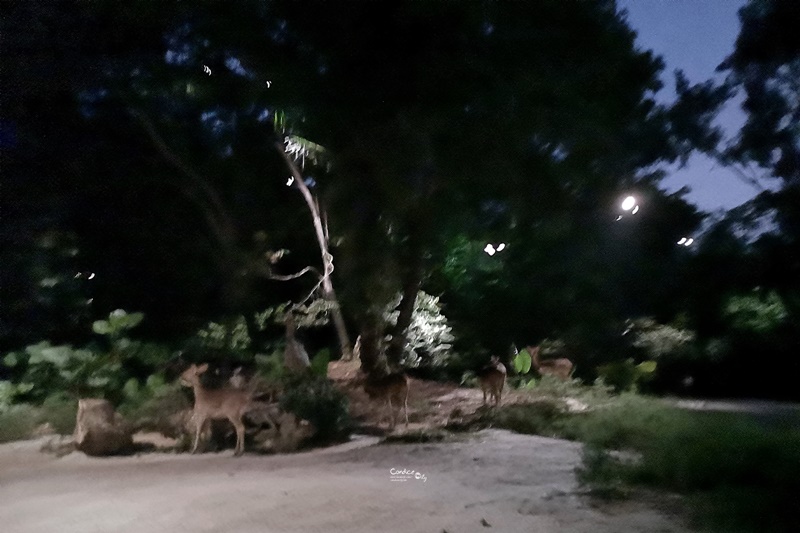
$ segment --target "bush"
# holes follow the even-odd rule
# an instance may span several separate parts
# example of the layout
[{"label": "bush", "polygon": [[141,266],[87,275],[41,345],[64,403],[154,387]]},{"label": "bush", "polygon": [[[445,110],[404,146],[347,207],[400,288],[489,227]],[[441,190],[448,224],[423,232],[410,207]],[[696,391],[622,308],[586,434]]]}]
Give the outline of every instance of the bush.
[{"label": "bush", "polygon": [[[441,310],[439,299],[420,290],[416,299],[411,322],[406,333],[406,343],[400,363],[403,368],[421,368],[436,369],[445,366],[450,358],[453,339],[452,330]],[[402,300],[399,293],[395,298],[386,308],[384,312],[384,319],[388,325],[395,325],[400,312],[395,310]]]},{"label": "bush", "polygon": [[320,444],[345,440],[349,435],[351,424],[348,411],[348,404],[346,396],[334,386],[332,382],[326,378],[318,376],[307,375],[301,376],[287,377],[284,392],[280,399],[280,407],[285,411],[290,412],[314,425],[316,432],[313,442]]},{"label": "bush", "polygon": [[13,406],[0,412],[0,442],[7,442],[25,439],[29,437],[36,426],[36,418],[37,410],[33,406],[23,404]]},{"label": "bush", "polygon": [[656,369],[656,361],[646,361],[635,365],[633,358],[622,361],[614,362],[597,368],[598,373],[604,382],[612,386],[617,392],[637,391],[642,383],[652,379]]},{"label": "bush", "polygon": [[38,410],[37,424],[49,423],[58,434],[66,435],[74,432],[77,414],[77,401],[66,397],[62,395],[54,395],[47,398]]},{"label": "bush", "polygon": [[[660,405],[653,401],[629,396],[611,408],[598,410],[585,417],[579,432],[588,445],[580,475],[582,481],[602,488],[626,482],[648,484],[688,494],[697,521],[702,525],[725,531],[798,531],[800,524],[795,509],[800,497],[800,429],[788,426],[768,427],[765,423],[743,415],[681,411]],[[613,457],[607,450],[621,448],[633,450],[635,460],[624,462]]]}]

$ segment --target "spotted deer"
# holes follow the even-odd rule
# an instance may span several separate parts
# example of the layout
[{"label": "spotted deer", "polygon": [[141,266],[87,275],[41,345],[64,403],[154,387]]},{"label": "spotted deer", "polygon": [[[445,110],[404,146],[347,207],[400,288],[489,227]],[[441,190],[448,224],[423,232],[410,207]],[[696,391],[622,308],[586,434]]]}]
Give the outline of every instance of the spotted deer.
[{"label": "spotted deer", "polygon": [[239,457],[244,451],[244,438],[245,428],[243,420],[244,415],[252,403],[250,391],[229,387],[217,389],[208,389],[201,384],[200,377],[209,368],[207,363],[198,366],[193,364],[181,374],[180,379],[181,384],[193,389],[195,399],[192,417],[195,424],[195,433],[191,453],[196,453],[198,448],[201,433],[210,420],[217,419],[228,419],[234,426],[237,438],[235,450],[235,455]]},{"label": "spotted deer", "polygon": [[552,375],[564,381],[569,379],[574,368],[573,364],[569,359],[563,358],[544,360],[539,359],[540,346],[535,347],[528,347],[527,350],[531,356],[533,366],[541,376]]},{"label": "spotted deer", "polygon": [[477,375],[479,383],[483,393],[483,405],[487,405],[487,392],[490,399],[494,401],[494,405],[498,406],[501,402],[507,373],[506,369],[497,356],[492,356],[490,363],[478,371]]},{"label": "spotted deer", "polygon": [[391,419],[389,430],[393,430],[396,424],[396,415],[393,403],[399,407],[402,404],[405,416],[405,426],[407,429],[409,421],[407,409],[410,379],[404,372],[396,372],[380,377],[369,377],[363,378],[363,387],[368,396],[372,399],[380,399],[388,405]]}]

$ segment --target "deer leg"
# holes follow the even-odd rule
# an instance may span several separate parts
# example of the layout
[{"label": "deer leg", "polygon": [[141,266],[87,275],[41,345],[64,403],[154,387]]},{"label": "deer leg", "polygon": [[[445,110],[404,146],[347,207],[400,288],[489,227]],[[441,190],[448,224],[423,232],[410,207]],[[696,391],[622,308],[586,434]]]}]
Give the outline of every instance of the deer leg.
[{"label": "deer leg", "polygon": [[390,423],[390,428],[389,426],[390,431],[394,429],[395,425],[395,414],[393,406],[392,405],[391,396],[390,394],[387,398],[390,415],[391,420]]},{"label": "deer leg", "polygon": [[196,417],[195,422],[195,432],[193,444],[191,451],[192,455],[196,453],[199,445],[200,436],[205,426],[207,421],[205,417]]},{"label": "deer leg", "polygon": [[240,456],[244,451],[244,440],[245,428],[241,418],[229,417],[229,419],[233,425],[235,429],[237,438],[234,456]]},{"label": "deer leg", "polygon": [[406,392],[403,405],[405,417],[405,425],[406,429],[408,428],[408,424],[409,424],[407,408],[408,396],[408,390],[406,390]]},{"label": "deer leg", "polygon": [[485,387],[482,387],[483,397],[483,405],[485,406],[487,402],[487,392]]}]

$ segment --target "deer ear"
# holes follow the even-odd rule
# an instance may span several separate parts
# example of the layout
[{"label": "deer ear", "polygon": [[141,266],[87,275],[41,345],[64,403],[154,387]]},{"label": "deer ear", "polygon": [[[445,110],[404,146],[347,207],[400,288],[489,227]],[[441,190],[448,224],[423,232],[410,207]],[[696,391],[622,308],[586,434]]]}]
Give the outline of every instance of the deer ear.
[{"label": "deer ear", "polygon": [[208,368],[208,363],[203,363],[203,364],[197,367],[196,368],[196,372],[199,374],[201,374],[205,372]]}]

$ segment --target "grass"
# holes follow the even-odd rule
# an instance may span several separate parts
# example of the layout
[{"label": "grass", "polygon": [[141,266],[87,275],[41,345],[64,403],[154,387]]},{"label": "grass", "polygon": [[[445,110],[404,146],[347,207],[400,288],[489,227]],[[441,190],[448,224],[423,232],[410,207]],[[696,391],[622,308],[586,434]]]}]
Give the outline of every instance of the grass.
[{"label": "grass", "polygon": [[525,405],[509,405],[494,414],[494,425],[521,432],[579,440],[585,444],[582,466],[577,470],[578,478],[596,494],[616,496],[628,494],[633,486],[648,486],[684,494],[696,526],[711,531],[768,533],[800,530],[800,514],[796,512],[800,496],[800,425],[797,420],[783,419],[766,420],[745,414],[687,411],[668,406],[660,401],[628,393],[604,402],[600,406],[583,413],[568,413],[557,399],[550,397]]},{"label": "grass", "polygon": [[74,430],[78,402],[56,397],[46,399],[42,406],[37,407],[26,404],[14,405],[0,412],[0,442],[8,442],[30,438],[36,428],[42,424],[48,423],[59,434],[71,434]]}]

